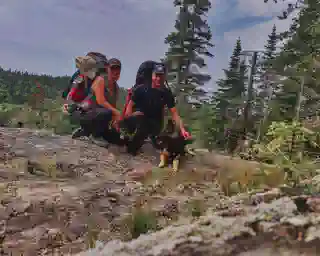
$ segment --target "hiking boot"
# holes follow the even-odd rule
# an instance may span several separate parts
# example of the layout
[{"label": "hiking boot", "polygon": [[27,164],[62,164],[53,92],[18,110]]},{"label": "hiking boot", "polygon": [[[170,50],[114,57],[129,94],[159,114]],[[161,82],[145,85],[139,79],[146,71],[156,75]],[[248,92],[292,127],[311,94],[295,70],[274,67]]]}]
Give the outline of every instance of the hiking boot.
[{"label": "hiking boot", "polygon": [[73,138],[71,139],[76,139],[80,137],[88,136],[88,135],[83,128],[79,127],[81,128],[78,128],[73,132],[71,137]]},{"label": "hiking boot", "polygon": [[90,136],[90,141],[94,144],[99,146],[102,147],[108,148],[109,144],[108,142],[101,137],[98,137]]}]

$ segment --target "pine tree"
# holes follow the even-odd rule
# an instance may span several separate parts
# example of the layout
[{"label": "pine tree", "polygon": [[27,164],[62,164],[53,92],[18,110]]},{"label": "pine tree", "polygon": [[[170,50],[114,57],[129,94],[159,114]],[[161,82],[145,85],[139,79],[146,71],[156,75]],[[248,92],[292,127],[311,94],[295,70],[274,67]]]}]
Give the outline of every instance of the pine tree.
[{"label": "pine tree", "polygon": [[209,0],[182,0],[180,1],[174,0],[174,6],[179,8],[179,11],[175,26],[176,31],[169,34],[164,42],[170,46],[165,58],[168,68],[168,80],[169,84],[173,89],[178,99],[178,107],[183,117],[190,116],[190,114],[205,92],[202,88],[204,84],[211,80],[211,76],[200,71],[200,69],[206,66],[203,56],[213,57],[209,50],[209,48],[214,46],[210,43],[212,36],[210,28],[206,20],[206,15],[211,7],[211,4]]},{"label": "pine tree", "polygon": [[229,110],[233,110],[230,114],[234,119],[237,115],[237,111],[239,107],[241,108],[243,101],[243,97],[246,91],[245,82],[244,75],[245,77],[245,65],[241,62],[240,57],[242,49],[241,45],[241,41],[239,37],[236,43],[233,53],[230,59],[229,68],[226,70],[224,70],[225,75],[225,79],[220,79],[217,83],[218,89],[215,94],[214,99],[217,105],[216,106],[220,113],[223,115]]},{"label": "pine tree", "polygon": [[240,37],[236,43],[232,56],[231,55],[229,66],[227,70],[224,70],[225,75],[225,79],[221,79],[217,82],[218,90],[214,94],[212,99],[213,105],[215,112],[214,118],[219,121],[217,129],[218,133],[217,137],[224,138],[224,133],[226,128],[229,127],[229,128],[233,127],[240,115],[243,110],[245,98],[244,97],[246,93],[246,67],[240,57],[242,50]]},{"label": "pine tree", "polygon": [[269,61],[275,59],[276,55],[276,49],[278,41],[278,38],[276,30],[276,25],[274,25],[272,29],[272,31],[270,35],[268,35],[268,38],[267,43],[265,46],[265,51],[263,57],[264,60],[268,62]]},{"label": "pine tree", "polygon": [[199,112],[199,118],[198,122],[200,127],[199,131],[197,135],[197,139],[199,142],[199,146],[202,147],[209,148],[207,149],[211,150],[218,145],[216,143],[219,139],[219,133],[218,129],[220,124],[220,120],[217,120],[216,117],[215,108],[208,102],[202,104],[200,109]]},{"label": "pine tree", "polygon": [[261,138],[267,125],[267,122],[270,110],[271,101],[273,96],[277,90],[277,85],[274,80],[276,78],[275,73],[273,70],[273,62],[277,55],[276,48],[277,50],[278,36],[276,31],[276,27],[274,24],[271,34],[268,35],[268,39],[266,44],[264,48],[265,49],[261,58],[259,65],[257,65],[257,70],[256,74],[257,78],[256,82],[257,86],[257,97],[255,107],[255,111],[260,121],[258,138]]},{"label": "pine tree", "polygon": [[317,57],[320,41],[319,24],[318,18],[320,11],[320,3],[316,0],[309,0],[306,5],[302,8],[298,17],[295,21],[295,29],[290,32],[292,32],[282,51],[277,59],[275,63],[275,67],[278,71],[286,80],[281,81],[279,93],[277,93],[277,100],[281,114],[283,119],[291,120],[297,117],[304,117],[314,115],[319,107],[320,91],[317,81],[319,77],[318,72],[313,72],[315,71],[314,61]]}]

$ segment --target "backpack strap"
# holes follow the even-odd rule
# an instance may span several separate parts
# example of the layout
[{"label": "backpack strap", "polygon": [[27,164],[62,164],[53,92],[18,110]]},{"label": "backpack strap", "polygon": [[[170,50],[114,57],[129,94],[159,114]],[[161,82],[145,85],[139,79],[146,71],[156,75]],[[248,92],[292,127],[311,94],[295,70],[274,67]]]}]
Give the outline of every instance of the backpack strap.
[{"label": "backpack strap", "polygon": [[62,92],[62,98],[65,99],[66,99],[72,87],[75,80],[76,79],[78,78],[80,74],[80,70],[77,70],[72,76],[67,86]]},{"label": "backpack strap", "polygon": [[119,91],[120,89],[118,84],[116,81],[115,86],[115,95],[116,99],[118,99]]},{"label": "backpack strap", "polygon": [[72,84],[76,78],[80,75],[80,70],[78,69],[72,76],[70,80],[70,84]]},{"label": "backpack strap", "polygon": [[91,99],[91,98],[93,95],[92,90],[92,86],[95,80],[99,75],[97,75],[90,81],[91,82],[86,85],[88,85],[87,90],[88,90],[88,94],[87,95],[83,101],[87,101],[87,100]]}]

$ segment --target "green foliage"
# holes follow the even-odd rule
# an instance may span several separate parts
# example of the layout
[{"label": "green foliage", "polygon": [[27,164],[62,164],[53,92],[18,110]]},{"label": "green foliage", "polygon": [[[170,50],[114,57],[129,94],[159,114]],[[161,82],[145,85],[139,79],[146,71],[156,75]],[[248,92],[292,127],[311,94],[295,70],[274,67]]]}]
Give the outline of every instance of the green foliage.
[{"label": "green foliage", "polygon": [[15,115],[22,110],[22,106],[10,104],[2,103],[4,104],[0,104],[0,124],[5,125],[7,125],[12,126],[13,124],[11,119],[13,118],[11,117]]},{"label": "green foliage", "polygon": [[194,199],[189,202],[190,212],[193,217],[198,217],[202,216],[205,212],[205,209],[204,204],[202,200]]},{"label": "green foliage", "polygon": [[[292,125],[295,122],[304,124],[306,119],[316,119],[319,113],[320,86],[319,88],[320,74],[319,70],[320,66],[319,48],[320,44],[319,14],[320,10],[320,2],[316,0],[302,1],[298,0],[296,5],[289,4],[284,16],[288,16],[294,10],[299,12],[298,16],[293,20],[290,29],[284,33],[278,34],[275,25],[272,30],[265,45],[264,52],[259,54],[257,64],[254,68],[254,88],[249,92],[249,87],[246,80],[248,75],[244,66],[240,59],[240,54],[242,50],[240,38],[237,42],[230,60],[229,67],[225,70],[225,77],[216,82],[218,89],[213,95],[211,101],[213,114],[205,123],[212,127],[213,132],[210,136],[211,144],[221,148],[225,147],[227,141],[224,137],[225,128],[230,128],[231,138],[234,139],[233,144],[241,145],[243,130],[247,133],[245,138],[252,141],[256,139],[256,143],[265,143],[269,140],[275,143],[280,143],[270,133],[268,129],[272,123],[286,124],[285,132],[297,134]],[[309,138],[307,142],[296,143],[299,138],[294,138],[296,148],[303,145],[303,162],[314,160],[314,152],[319,153],[317,148],[310,146],[315,139]],[[300,164],[294,152],[283,146],[277,154],[281,163],[285,165],[285,158],[289,155],[289,165],[296,164]],[[254,103],[250,110],[249,117],[243,118],[249,93],[254,96]],[[284,47],[277,52],[277,45],[281,39]],[[275,152],[264,150],[266,155],[274,156]],[[250,135],[244,128],[254,126]],[[269,162],[279,161],[266,157]],[[309,128],[314,132],[314,128]],[[260,156],[260,161],[264,157]]]},{"label": "green foliage", "polygon": [[[69,116],[62,113],[62,107],[63,101],[61,97],[61,92],[67,85],[69,83],[70,77],[66,76],[60,77],[54,77],[47,75],[42,75],[30,74],[26,72],[7,70],[0,68],[0,98],[2,103],[0,106],[0,124],[14,126],[20,121],[24,123],[25,127],[45,129],[49,129],[58,134],[69,134],[78,124],[71,121]],[[121,109],[124,105],[127,93],[124,88],[120,88],[119,95],[119,109]]]},{"label": "green foliage", "polygon": [[[240,37],[236,43],[232,56],[230,57],[229,68],[226,70],[224,70],[225,74],[225,78],[218,81],[217,84],[218,89],[213,95],[211,99],[212,104],[214,113],[214,120],[211,120],[216,124],[216,128],[214,130],[215,138],[218,139],[217,144],[224,148],[226,144],[224,143],[218,143],[218,141],[224,139],[225,131],[228,128],[232,128],[236,125],[241,127],[243,123],[240,123],[238,119],[242,116],[238,114],[243,110],[245,100],[246,90],[246,68],[243,62],[240,57],[242,50],[241,42]],[[210,130],[213,132],[213,129]]]},{"label": "green foliage", "polygon": [[241,62],[240,57],[242,50],[241,44],[241,40],[238,39],[235,46],[233,53],[230,59],[229,68],[228,70],[224,70],[225,74],[225,79],[222,79],[217,82],[218,89],[216,95],[215,93],[214,99],[217,103],[216,107],[218,108],[221,113],[227,113],[230,108],[234,111],[228,113],[229,117],[238,117],[237,109],[239,109],[243,103],[242,101],[246,91],[245,82],[245,73],[246,69],[243,63]]},{"label": "green foliage", "polygon": [[155,230],[157,227],[157,220],[155,215],[142,209],[140,209],[135,212],[134,213],[132,217],[132,223],[131,234],[133,239],[137,238],[142,234],[144,234],[151,230]]},{"label": "green foliage", "polygon": [[54,77],[47,75],[41,75],[31,74],[26,72],[7,70],[0,68],[0,96],[4,103],[19,104],[23,104],[27,102],[31,99],[39,95],[39,87],[41,88],[44,98],[55,99],[65,87],[69,81],[70,77],[66,76],[60,77]]},{"label": "green foliage", "polygon": [[273,102],[273,97],[278,89],[277,85],[274,81],[275,77],[273,69],[274,60],[276,57],[276,46],[279,40],[276,31],[276,26],[274,25],[271,33],[268,38],[264,51],[260,60],[260,62],[257,66],[256,79],[256,88],[257,86],[255,111],[257,111],[256,115],[259,116],[260,120],[259,135],[261,135],[259,139],[261,139],[266,130],[267,122],[269,116],[271,111],[271,106]]},{"label": "green foliage", "polygon": [[194,135],[197,139],[197,146],[201,148],[206,148],[211,150],[216,147],[216,143],[217,139],[216,137],[218,134],[219,120],[217,120],[215,114],[214,107],[213,105],[208,103],[204,103],[201,107],[198,112],[198,120],[192,125],[197,127],[197,129],[196,130],[193,126],[193,133]]},{"label": "green foliage", "polygon": [[270,126],[266,135],[267,139],[266,142],[254,145],[254,149],[258,152],[258,158],[268,158],[273,161],[271,162],[282,169],[286,174],[286,179],[287,183],[293,186],[298,185],[301,180],[310,178],[310,177],[314,176],[316,168],[316,161],[312,159],[305,154],[305,150],[307,143],[315,148],[319,148],[317,141],[317,133],[307,129],[299,122],[294,121],[290,123],[284,122],[273,122]]}]

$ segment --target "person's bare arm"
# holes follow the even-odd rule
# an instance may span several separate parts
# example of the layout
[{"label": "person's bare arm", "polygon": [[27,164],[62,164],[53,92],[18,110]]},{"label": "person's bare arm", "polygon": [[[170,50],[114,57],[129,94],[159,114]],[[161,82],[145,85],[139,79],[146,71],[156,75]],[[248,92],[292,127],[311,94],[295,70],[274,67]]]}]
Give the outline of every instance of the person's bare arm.
[{"label": "person's bare arm", "polygon": [[125,115],[123,116],[127,117],[131,115],[132,115],[134,103],[132,100],[130,100],[126,108]]},{"label": "person's bare arm", "polygon": [[184,125],[180,116],[178,113],[177,109],[175,108],[177,107],[174,107],[169,109],[171,113],[172,118],[176,125],[182,132],[185,131]]},{"label": "person's bare arm", "polygon": [[165,95],[166,97],[166,104],[171,113],[172,118],[175,123],[175,124],[177,127],[182,133],[186,131],[185,130],[184,125],[180,116],[177,110],[175,102],[175,98],[170,89],[169,91],[169,88]]},{"label": "person's bare arm", "polygon": [[92,87],[92,88],[95,94],[97,103],[102,106],[106,108],[111,110],[114,114],[118,115],[119,113],[119,111],[115,108],[106,100],[104,95],[105,87],[105,82],[103,78],[99,77],[93,82]]}]

